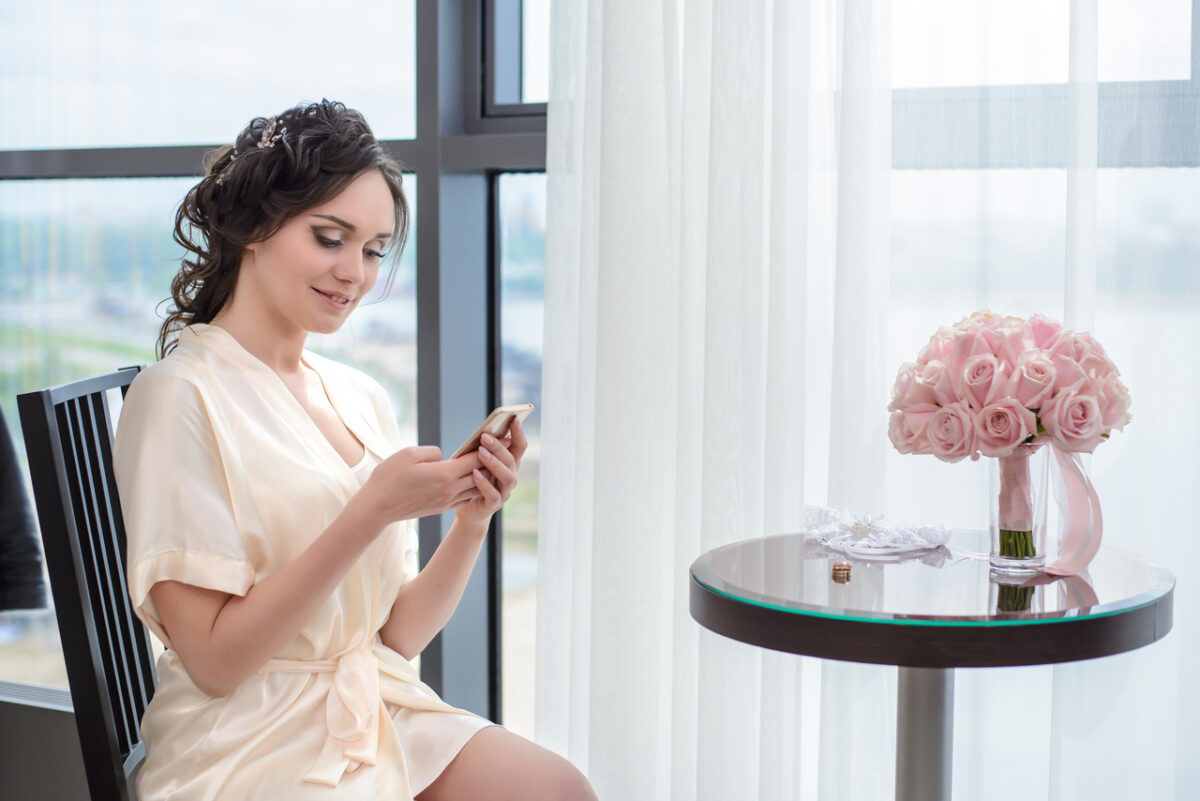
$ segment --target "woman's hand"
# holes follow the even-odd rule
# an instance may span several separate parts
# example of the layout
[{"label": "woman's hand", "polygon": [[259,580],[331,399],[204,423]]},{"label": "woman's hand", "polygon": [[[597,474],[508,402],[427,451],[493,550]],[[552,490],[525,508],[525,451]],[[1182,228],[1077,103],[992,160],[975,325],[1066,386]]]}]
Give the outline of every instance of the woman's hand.
[{"label": "woman's hand", "polygon": [[397,521],[437,514],[479,497],[480,493],[472,473],[482,464],[476,452],[452,460],[441,462],[441,450],[434,446],[417,446],[399,450],[377,466],[356,497],[361,502],[366,503],[371,513],[385,525]]},{"label": "woman's hand", "polygon": [[509,498],[518,481],[517,473],[528,442],[520,422],[514,419],[504,440],[500,440],[484,433],[479,451],[459,458],[465,459],[474,455],[482,468],[473,468],[471,474],[477,497],[464,499],[456,507],[456,519],[465,523],[481,524],[485,527],[490,518]]},{"label": "woman's hand", "polygon": [[471,491],[456,506],[456,519],[428,562],[414,579],[401,586],[388,619],[379,634],[385,644],[410,659],[420,653],[449,620],[461,598],[485,538],[490,518],[510,496],[517,483],[517,472],[528,443],[521,425],[514,421],[503,441],[485,434],[480,449],[443,464],[463,464],[453,473],[465,472],[472,485]]}]

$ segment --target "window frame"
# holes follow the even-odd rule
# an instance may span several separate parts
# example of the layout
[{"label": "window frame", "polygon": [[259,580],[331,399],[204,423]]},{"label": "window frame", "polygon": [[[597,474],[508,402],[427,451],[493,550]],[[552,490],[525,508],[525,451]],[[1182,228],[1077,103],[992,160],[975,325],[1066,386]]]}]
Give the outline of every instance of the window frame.
[{"label": "window frame", "polygon": [[[892,89],[892,169],[1064,169],[1070,166],[1070,145],[1066,133],[1072,93],[1068,84],[1011,85]],[[1189,79],[1097,82],[1097,168],[1200,167],[1200,0],[1191,0]],[[1025,120],[1063,119],[1063,127],[1038,129],[1030,136]],[[926,113],[932,106],[939,110],[937,116]],[[1153,147],[1139,147],[1142,142],[1152,143]]]}]

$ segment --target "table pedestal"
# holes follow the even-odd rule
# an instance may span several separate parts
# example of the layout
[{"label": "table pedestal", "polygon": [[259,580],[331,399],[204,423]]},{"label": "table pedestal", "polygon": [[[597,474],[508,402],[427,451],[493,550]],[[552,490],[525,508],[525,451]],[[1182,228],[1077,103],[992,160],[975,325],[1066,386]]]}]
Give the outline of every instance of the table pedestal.
[{"label": "table pedestal", "polygon": [[896,772],[895,797],[897,801],[951,801],[954,679],[953,669],[902,667],[898,668]]}]

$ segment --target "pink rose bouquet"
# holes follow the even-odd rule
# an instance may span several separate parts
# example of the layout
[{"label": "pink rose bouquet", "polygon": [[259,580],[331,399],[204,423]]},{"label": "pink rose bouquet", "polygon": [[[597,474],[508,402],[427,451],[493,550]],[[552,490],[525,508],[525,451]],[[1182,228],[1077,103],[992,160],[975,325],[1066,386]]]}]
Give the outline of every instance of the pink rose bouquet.
[{"label": "pink rose bouquet", "polygon": [[900,365],[890,405],[889,438],[900,453],[932,454],[947,462],[1011,455],[1017,447],[1043,435],[1061,451],[1090,453],[1115,429],[1120,431],[1129,420],[1130,397],[1115,366],[1091,335],[1070,331],[1054,320],[1035,314],[1027,320],[980,311],[936,332],[914,362]]},{"label": "pink rose bouquet", "polygon": [[[1072,332],[1055,321],[1037,314],[1026,320],[981,311],[936,332],[914,362],[900,366],[890,405],[889,438],[900,453],[932,454],[949,463],[982,456],[998,458],[999,490],[992,527],[992,568],[1006,573],[1041,570],[1062,576],[1082,571],[1098,550],[1102,529],[1099,500],[1079,458],[1130,421],[1130,396],[1110,358],[1089,334]],[[1057,562],[1044,568],[1044,514],[1036,520],[1029,464],[1031,453],[1049,443],[1066,489],[1065,530]]]}]

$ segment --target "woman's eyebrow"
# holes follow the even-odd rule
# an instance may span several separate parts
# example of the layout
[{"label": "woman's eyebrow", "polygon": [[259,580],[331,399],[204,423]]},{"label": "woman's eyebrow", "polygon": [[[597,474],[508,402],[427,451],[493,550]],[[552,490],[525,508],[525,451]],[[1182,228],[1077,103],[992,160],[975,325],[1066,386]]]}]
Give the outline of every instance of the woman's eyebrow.
[{"label": "woman's eyebrow", "polygon": [[[336,216],[327,214],[314,214],[314,216],[329,220],[342,227],[352,233],[356,233],[356,226]],[[387,240],[392,236],[390,232],[378,233],[375,238]]]}]

